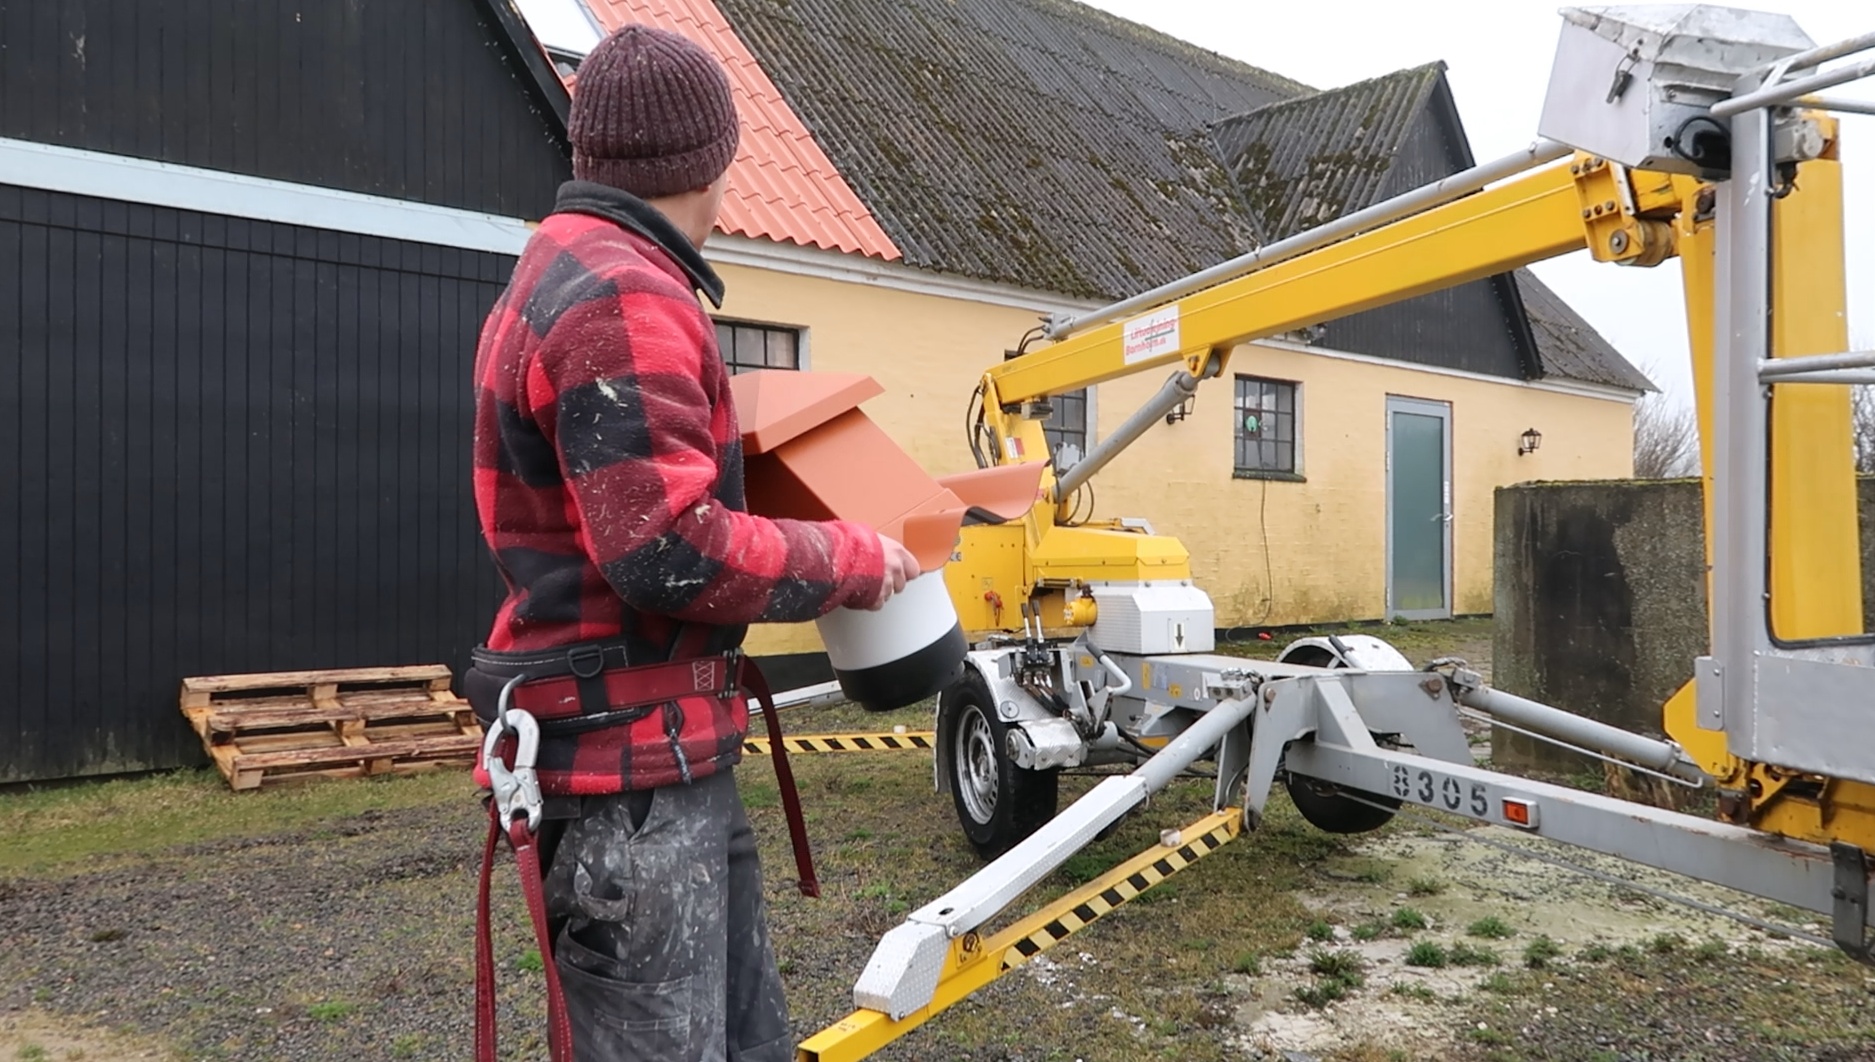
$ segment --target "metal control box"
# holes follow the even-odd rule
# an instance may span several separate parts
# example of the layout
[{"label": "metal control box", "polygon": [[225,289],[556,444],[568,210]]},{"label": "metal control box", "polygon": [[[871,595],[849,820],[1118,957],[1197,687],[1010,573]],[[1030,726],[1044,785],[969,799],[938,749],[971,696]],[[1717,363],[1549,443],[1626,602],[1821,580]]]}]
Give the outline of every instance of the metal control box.
[{"label": "metal control box", "polygon": [[1095,646],[1106,651],[1139,654],[1210,652],[1214,647],[1214,607],[1207,593],[1185,582],[1095,583],[1089,589],[1097,604],[1097,618],[1087,635]]},{"label": "metal control box", "polygon": [[1714,121],[1707,113],[1713,104],[1732,95],[1738,77],[1756,68],[1813,47],[1813,42],[1789,16],[1698,4],[1662,4],[1563,9],[1564,24],[1539,125],[1540,135],[1634,168],[1710,176],[1725,156],[1710,150],[1727,136],[1726,123]]}]

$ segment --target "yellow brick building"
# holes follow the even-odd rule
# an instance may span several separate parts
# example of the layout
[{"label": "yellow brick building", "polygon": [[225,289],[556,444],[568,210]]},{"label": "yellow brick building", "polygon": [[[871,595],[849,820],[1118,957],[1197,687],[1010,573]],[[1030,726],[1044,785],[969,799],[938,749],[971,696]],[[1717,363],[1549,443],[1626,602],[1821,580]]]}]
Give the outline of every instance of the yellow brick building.
[{"label": "yellow brick building", "polygon": [[[1047,314],[1088,309],[1178,278],[1473,164],[1441,64],[1321,92],[1077,4],[1051,0],[874,4],[851,0],[593,0],[583,8],[599,31],[642,20],[693,34],[729,65],[747,129],[718,234],[705,250],[728,282],[718,330],[731,366],[870,373],[886,390],[865,409],[933,473],[972,468],[964,427],[967,401],[979,377]],[[1094,479],[1097,515],[1140,517],[1183,542],[1223,629],[1488,612],[1492,606],[1492,491],[1519,480],[1629,476],[1634,402],[1650,384],[1534,277],[1520,271],[1334,321],[1238,350],[1228,378],[1208,382],[1177,421],[1156,427]],[[1163,374],[1151,372],[1057,399],[1051,435],[1064,462],[1112,430],[1161,385]],[[762,655],[811,654],[820,648],[811,627],[756,630],[749,647]],[[578,47],[546,41],[566,72],[576,67]]]}]

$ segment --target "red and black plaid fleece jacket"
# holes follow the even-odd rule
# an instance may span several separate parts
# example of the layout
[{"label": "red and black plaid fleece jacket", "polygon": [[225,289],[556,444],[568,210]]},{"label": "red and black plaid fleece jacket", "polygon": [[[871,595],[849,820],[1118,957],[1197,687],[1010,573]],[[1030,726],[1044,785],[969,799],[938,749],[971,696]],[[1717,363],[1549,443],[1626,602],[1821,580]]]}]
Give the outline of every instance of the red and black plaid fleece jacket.
[{"label": "red and black plaid fleece jacket", "polygon": [[[627,641],[634,664],[663,661],[676,645],[679,623],[709,626],[700,651],[715,654],[740,645],[748,623],[808,621],[841,606],[870,604],[881,590],[884,559],[877,535],[859,524],[770,520],[745,513],[740,436],[726,369],[696,291],[720,305],[722,282],[687,239],[661,214],[636,198],[605,186],[573,180],[527,245],[482,331],[476,359],[475,490],[482,531],[509,589],[487,639],[491,651],[528,652],[594,640]],[[737,761],[748,722],[745,702],[699,697],[678,702],[679,721],[658,717],[541,745],[542,787],[567,795],[671,785],[685,773],[672,745],[681,746],[691,779]]]}]

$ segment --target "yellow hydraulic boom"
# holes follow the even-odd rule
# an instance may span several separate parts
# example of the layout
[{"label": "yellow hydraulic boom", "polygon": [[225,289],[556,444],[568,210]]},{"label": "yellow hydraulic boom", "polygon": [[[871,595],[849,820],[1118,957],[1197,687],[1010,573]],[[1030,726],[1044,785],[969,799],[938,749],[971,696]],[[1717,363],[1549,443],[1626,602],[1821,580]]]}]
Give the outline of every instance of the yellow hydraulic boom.
[{"label": "yellow hydraulic boom", "polygon": [[[1693,177],[1632,170],[1579,152],[1563,161],[1240,276],[1178,296],[1135,318],[1099,324],[991,367],[981,381],[983,434],[997,463],[1050,461],[1037,401],[1138,372],[1176,365],[1191,389],[1220,374],[1243,344],[1585,249],[1599,261],[1643,267],[1681,256],[1707,482],[1712,464],[1713,187]],[[1775,625],[1788,638],[1861,633],[1861,581],[1848,387],[1776,384],[1771,455],[1771,599]],[[1188,556],[1175,539],[1131,529],[1122,521],[1066,526],[1064,479],[1051,469],[1043,478],[1043,495],[1023,522],[969,528],[945,576],[966,629],[979,633],[1017,629],[1023,602],[1036,606],[1053,634],[1093,623],[1092,609],[1075,609],[1074,586],[1093,580],[1189,580]],[[1797,170],[1795,190],[1775,206],[1775,258],[1803,262],[1802,283],[1786,278],[1773,293],[1776,354],[1786,356],[1843,350],[1846,342],[1841,176],[1835,121],[1816,116],[1828,147]],[[1833,783],[1734,761],[1720,732],[1692,727],[1690,685],[1667,711],[1671,733],[1740,797],[1728,804],[1733,819],[1816,841],[1848,833],[1875,847],[1875,789],[1854,782]]]},{"label": "yellow hydraulic boom", "polygon": [[[1823,73],[1820,65],[1875,50],[1875,33],[1819,48],[1775,17],[1699,8],[1677,14],[1673,33],[1605,11],[1570,10],[1543,126],[1584,152],[1549,141],[1080,319],[1049,321],[1044,343],[987,369],[978,388],[970,442],[980,464],[1048,463],[1037,502],[1022,522],[967,528],[944,577],[964,626],[980,641],[963,680],[941,699],[935,743],[974,844],[996,861],[887,932],[855,988],[855,1013],[800,1045],[802,1062],[861,1058],[1255,825],[1279,779],[1307,820],[1343,832],[1369,831],[1411,803],[1714,881],[1830,915],[1835,943],[1874,964],[1875,760],[1866,741],[1875,650],[1865,634],[1848,382],[1875,383],[1875,352],[1842,352],[1847,345],[1840,131],[1815,93],[1875,72],[1875,58]],[[1587,248],[1596,260],[1638,267],[1680,258],[1701,433],[1712,648],[1664,713],[1671,742],[1636,735],[1492,688],[1461,662],[1438,661],[1431,673],[1335,641],[1341,666],[1286,659],[1253,666],[1192,646],[1149,644],[1141,621],[1101,628],[1102,593],[1129,613],[1197,617],[1186,551],[1134,520],[1077,521],[1076,492],[1112,457],[1226,366],[1242,345]],[[1473,762],[1456,719],[1461,706],[1667,777],[1719,785],[1721,822],[1502,774]],[[1039,912],[985,937],[996,911],[1203,755],[1216,762],[1215,812]],[[1138,372],[1175,367],[1160,393],[1071,467],[1056,467],[1043,430],[1050,398]],[[1041,796],[1053,811],[1052,767],[1133,761],[1038,828],[1008,810]]]}]

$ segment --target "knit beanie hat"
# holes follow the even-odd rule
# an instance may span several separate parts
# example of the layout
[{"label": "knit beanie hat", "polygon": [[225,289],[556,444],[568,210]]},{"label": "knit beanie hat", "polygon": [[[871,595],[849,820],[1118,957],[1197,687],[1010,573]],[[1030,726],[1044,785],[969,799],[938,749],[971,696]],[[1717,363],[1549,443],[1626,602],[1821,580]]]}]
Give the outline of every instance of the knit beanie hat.
[{"label": "knit beanie hat", "polygon": [[608,185],[644,198],[673,195],[708,185],[726,170],[736,150],[740,130],[726,72],[713,56],[680,34],[632,23],[605,37],[579,65],[567,122],[575,178]]}]

